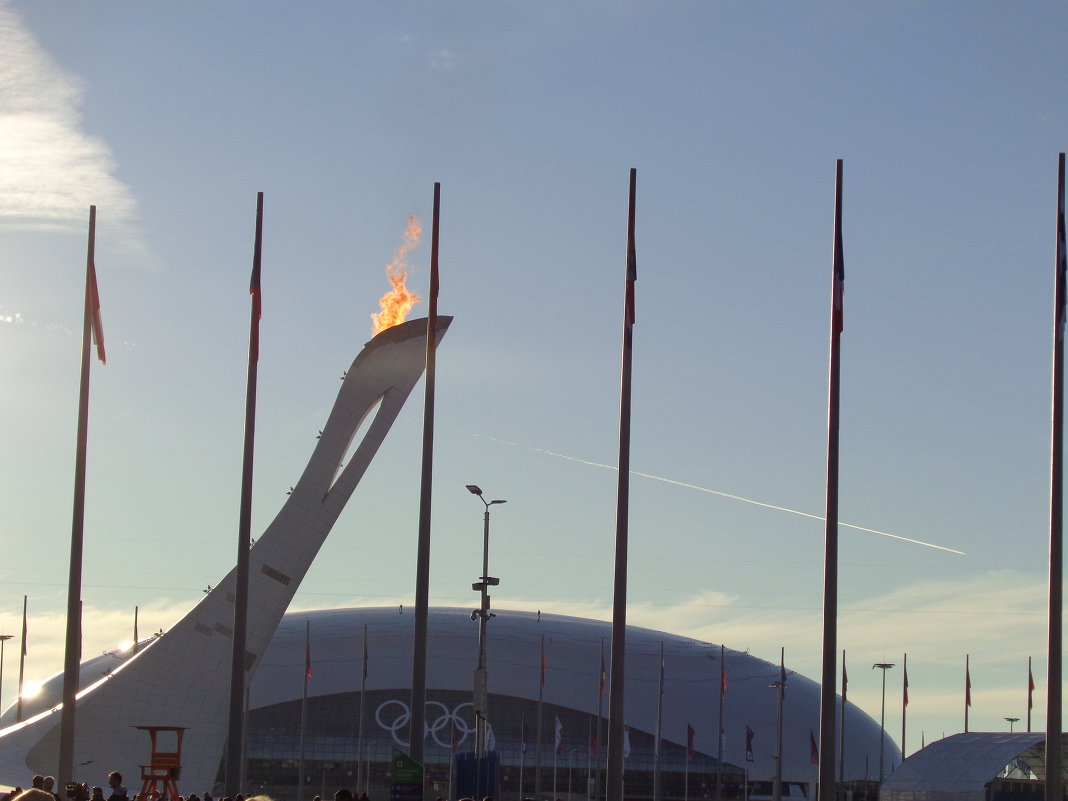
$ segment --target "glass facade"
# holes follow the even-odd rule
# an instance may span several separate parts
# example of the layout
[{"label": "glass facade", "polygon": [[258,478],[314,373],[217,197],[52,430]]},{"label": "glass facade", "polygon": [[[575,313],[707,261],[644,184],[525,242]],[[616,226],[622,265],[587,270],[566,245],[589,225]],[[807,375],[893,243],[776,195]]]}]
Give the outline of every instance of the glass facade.
[{"label": "glass facade", "polygon": [[[304,714],[304,793],[296,793],[300,770],[302,702],[298,700],[252,710],[247,723],[247,784],[281,801],[309,801],[316,794],[328,799],[340,786],[367,792],[372,801],[388,798],[390,782],[389,767],[393,750],[408,751],[409,690],[368,691],[362,707],[363,771],[357,768],[361,726],[361,708],[359,692],[309,697]],[[536,785],[541,797],[574,800],[603,797],[607,720],[602,717],[599,733],[597,716],[546,703],[539,708],[537,701],[490,695],[490,749],[499,752],[501,763],[500,801],[534,797]],[[475,734],[470,693],[428,690],[426,708],[424,755],[428,794],[449,797],[451,754],[473,751]],[[714,798],[717,776],[716,757],[698,753],[686,760],[685,731],[675,741],[662,743],[661,799]],[[629,799],[652,798],[655,761],[655,734],[630,727],[625,745],[625,780]],[[723,798],[744,798],[745,769],[724,763],[719,779]]]}]

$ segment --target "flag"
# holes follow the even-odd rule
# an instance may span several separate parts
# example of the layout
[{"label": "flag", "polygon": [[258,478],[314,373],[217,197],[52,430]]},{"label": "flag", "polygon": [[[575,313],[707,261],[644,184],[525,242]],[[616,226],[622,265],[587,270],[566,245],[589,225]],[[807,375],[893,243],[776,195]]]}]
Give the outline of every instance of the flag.
[{"label": "flag", "polygon": [[834,333],[841,333],[844,329],[844,258],[841,225],[842,207],[842,162],[839,158],[837,162],[835,219],[834,230],[833,276],[832,301],[833,305],[832,324]]},{"label": "flag", "polygon": [[1057,303],[1056,316],[1056,341],[1061,342],[1064,337],[1066,310],[1065,306],[1066,284],[1066,275],[1068,275],[1068,254],[1066,250],[1065,213],[1065,155],[1060,153],[1059,163],[1058,202],[1056,258],[1057,267],[1056,272],[1056,286],[1055,291]]},{"label": "flag", "polygon": [[606,684],[606,673],[603,649],[603,640],[602,642],[600,656],[600,671],[599,678],[600,680],[599,693],[603,694]]},{"label": "flag", "polygon": [[635,283],[637,279],[635,235],[634,227],[635,213],[636,181],[636,169],[632,168],[630,172],[630,198],[627,263],[626,304],[626,323],[631,326],[635,324]]},{"label": "flag", "polygon": [[529,732],[525,719],[521,726],[521,752],[526,753],[528,748]]},{"label": "flag", "polygon": [[686,757],[686,761],[689,762],[693,760],[694,754],[694,741],[695,731],[691,724],[687,723],[687,736]]},{"label": "flag", "polygon": [[903,706],[907,707],[909,703],[909,696],[908,692],[909,684],[907,672],[907,661],[903,667]]},{"label": "flag", "polygon": [[96,206],[90,206],[90,251],[87,265],[86,310],[91,319],[92,338],[96,345],[98,357],[101,363],[106,363],[105,348],[94,254],[95,242],[95,226]]},{"label": "flag", "polygon": [[624,731],[623,751],[624,759],[629,758],[631,752],[631,748],[629,727],[625,726]]},{"label": "flag", "polygon": [[488,751],[496,751],[495,734],[492,725],[487,720],[486,725],[486,747]]},{"label": "flag", "polygon": [[589,756],[596,756],[598,753],[598,740],[597,731],[595,728],[591,728],[589,734]]},{"label": "flag", "polygon": [[725,695],[727,691],[728,685],[728,680],[725,665],[723,665],[721,669],[721,683],[720,687],[721,697]]},{"label": "flag", "polygon": [[847,694],[848,676],[845,661],[845,653],[843,650],[842,679],[842,691],[843,711]]},{"label": "flag", "polygon": [[755,734],[753,730],[747,725],[746,728],[746,737],[745,760],[748,762],[754,762],[753,742]]},{"label": "flag", "polygon": [[1035,684],[1031,670],[1029,665],[1028,699],[1028,708],[1029,710],[1033,709],[1033,695],[1035,688]]},{"label": "flag", "polygon": [[813,731],[810,728],[810,760],[811,764],[818,765],[819,763],[819,749],[816,742]]},{"label": "flag", "polygon": [[557,715],[555,718],[555,753],[558,755],[562,755],[563,751],[562,738],[562,723]]},{"label": "flag", "polygon": [[253,268],[250,281],[250,295],[252,296],[255,319],[258,320],[262,318],[261,296],[261,261],[262,239],[263,197],[263,193],[259,192],[257,196],[257,212]]},{"label": "flag", "polygon": [[966,707],[970,707],[972,705],[971,694],[971,690],[972,686],[970,678],[970,669],[966,664]]}]

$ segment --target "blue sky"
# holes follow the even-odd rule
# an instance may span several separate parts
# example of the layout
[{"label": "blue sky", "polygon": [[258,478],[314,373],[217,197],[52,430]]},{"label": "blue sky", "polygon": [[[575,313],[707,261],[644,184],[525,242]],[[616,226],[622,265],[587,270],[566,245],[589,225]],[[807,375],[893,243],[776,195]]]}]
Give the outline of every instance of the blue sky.
[{"label": "blue sky", "polygon": [[[966,552],[965,556],[850,529],[842,530],[839,644],[850,662],[850,698],[878,716],[880,677],[869,664],[910,657],[909,753],[925,739],[962,730],[964,654],[971,654],[972,729],[1002,730],[1005,716],[1025,718],[1027,657],[1035,658],[1035,728],[1044,727],[1051,297],[1057,153],[1066,149],[1064,4],[975,2],[600,2],[72,4],[2,0],[0,17],[0,630],[18,633],[23,595],[31,597],[30,680],[59,670],[71,511],[87,206],[98,205],[97,263],[109,362],[93,368],[85,563],[86,653],[129,638],[135,604],[145,631],[167,626],[230,568],[235,554],[255,192],[265,192],[264,289],[253,531],[265,528],[301,472],[345,370],[364,342],[410,212],[429,229],[434,181],[442,182],[441,311],[456,318],[439,352],[431,603],[470,606],[481,565],[481,507],[463,488],[473,482],[509,504],[494,508],[490,571],[502,579],[494,604],[607,617],[611,607],[615,490],[615,464],[628,170],[638,168],[637,263],[632,469],[631,511],[630,622],[729,645],[819,675],[823,525],[817,520],[712,494],[708,489],[812,514],[823,513],[829,287],[835,158],[844,158],[846,293],[842,354],[841,521]],[[422,410],[417,390],[297,596],[297,608],[412,602]],[[429,246],[411,252],[411,288],[427,292]],[[12,701],[17,662],[8,651],[2,700]],[[889,703],[888,730],[900,732],[899,701]]]}]

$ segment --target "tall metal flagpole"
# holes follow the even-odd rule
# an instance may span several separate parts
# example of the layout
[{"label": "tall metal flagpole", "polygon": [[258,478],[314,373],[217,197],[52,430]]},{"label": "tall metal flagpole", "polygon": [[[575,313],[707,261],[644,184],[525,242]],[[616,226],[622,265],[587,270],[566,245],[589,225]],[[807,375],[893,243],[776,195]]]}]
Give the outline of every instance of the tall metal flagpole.
[{"label": "tall metal flagpole", "polygon": [[363,656],[361,678],[357,749],[357,777],[356,786],[358,790],[365,779],[364,752],[364,740],[365,730],[364,726],[365,712],[366,684],[368,668],[367,624],[364,624],[363,641]]},{"label": "tall metal flagpole", "polygon": [[95,266],[96,205],[90,206],[81,356],[81,368],[71,544],[69,574],[61,722],[60,727],[59,758],[57,775],[62,783],[74,781],[74,760],[76,697],[78,691],[81,636],[81,602],[85,491],[89,403],[90,358],[91,342],[95,337],[100,361],[106,363],[100,318]]},{"label": "tall metal flagpole", "polygon": [[620,403],[619,449],[617,487],[616,535],[611,655],[611,682],[610,686],[606,794],[607,801],[623,801],[624,745],[625,725],[624,721],[625,649],[627,589],[627,556],[629,525],[629,502],[632,340],[635,317],[636,248],[635,241],[636,169],[632,168],[630,172],[625,308],[623,331]]},{"label": "tall metal flagpole", "polygon": [[838,549],[839,410],[840,388],[840,342],[843,329],[844,261],[842,237],[842,159],[837,159],[836,166],[833,250],[832,300],[828,405],[828,426],[825,549],[823,640],[823,661],[821,681],[818,799],[822,801],[834,801],[836,795],[835,764],[837,617]]},{"label": "tall metal flagpole", "polygon": [[232,797],[241,792],[244,782],[244,730],[245,724],[247,657],[246,649],[251,535],[251,518],[259,339],[259,323],[261,316],[261,284],[260,280],[262,248],[263,192],[258,192],[257,199],[253,268],[250,283],[251,307],[249,349],[247,377],[242,480],[240,504],[231,669],[231,680],[225,776],[225,794]]},{"label": "tall metal flagpole", "polygon": [[723,721],[725,697],[727,688],[727,677],[725,661],[725,646],[721,643],[720,662],[721,670],[717,730],[718,734],[717,745],[717,763],[715,789],[715,798],[719,801],[721,797],[724,729]]},{"label": "tall metal flagpole", "polygon": [[903,761],[906,757],[906,725],[908,700],[908,690],[907,653],[903,654],[903,685],[902,708],[902,731],[900,748]]},{"label": "tall metal flagpole", "polygon": [[24,600],[22,620],[21,646],[20,655],[18,689],[18,693],[16,709],[16,722],[21,722],[23,717],[23,700],[25,665],[25,660],[27,653],[28,620],[27,616],[28,606],[28,596],[24,594]]},{"label": "tall metal flagpole", "polygon": [[1060,801],[1062,794],[1062,660],[1063,550],[1062,512],[1063,494],[1063,371],[1067,265],[1065,221],[1065,153],[1060,153],[1058,161],[1058,185],[1057,234],[1055,264],[1055,281],[1052,401],[1049,588],[1046,736],[1046,774],[1045,801]]},{"label": "tall metal flagpole", "polygon": [[660,801],[662,757],[662,743],[663,735],[662,731],[664,688],[665,673],[664,666],[664,644],[662,640],[660,648],[657,713],[656,737],[654,745],[653,801]]},{"label": "tall metal flagpole", "polygon": [[845,659],[845,651],[843,648],[842,655],[841,706],[841,712],[839,749],[839,783],[844,782],[844,771],[845,759],[847,692],[847,686],[848,680]]},{"label": "tall metal flagpole", "polygon": [[540,668],[539,689],[536,724],[535,761],[535,798],[541,799],[542,734],[543,706],[545,683],[546,664],[544,635],[541,635],[540,646]]},{"label": "tall metal flagpole", "polygon": [[426,673],[431,537],[431,514],[435,396],[437,301],[439,288],[438,263],[440,194],[440,182],[434,184],[429,304],[427,326],[422,465],[417,555],[410,736],[409,756],[417,763],[423,764],[423,736],[425,725]]},{"label": "tall metal flagpole", "polygon": [[300,723],[299,744],[299,771],[297,795],[297,801],[303,801],[305,784],[305,744],[308,680],[312,672],[310,650],[310,620],[306,620],[306,656],[304,673]]}]

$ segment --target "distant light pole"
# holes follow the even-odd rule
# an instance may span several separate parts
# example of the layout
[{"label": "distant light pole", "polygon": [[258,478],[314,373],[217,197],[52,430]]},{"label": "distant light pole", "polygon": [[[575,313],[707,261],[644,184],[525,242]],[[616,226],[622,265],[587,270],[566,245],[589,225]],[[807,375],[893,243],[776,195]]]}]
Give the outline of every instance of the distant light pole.
[{"label": "distant light pole", "polygon": [[1010,733],[1014,732],[1013,731],[1014,723],[1019,721],[1019,717],[1005,717],[1004,720],[1009,723],[1010,727]]},{"label": "distant light pole", "polygon": [[488,559],[490,520],[489,507],[495,504],[502,504],[507,502],[501,499],[486,501],[480,488],[476,485],[466,485],[467,490],[484,502],[483,563],[481,580],[471,585],[474,591],[480,592],[481,598],[480,608],[471,612],[471,620],[479,620],[479,655],[474,684],[474,710],[476,721],[476,755],[480,760],[486,756],[487,746],[488,679],[487,674],[486,645],[487,633],[486,626],[489,618],[493,616],[490,612],[490,598],[487,588],[499,585],[499,578],[490,577],[488,573]]},{"label": "distant light pole", "polygon": [[2,709],[3,670],[3,658],[4,646],[7,640],[11,639],[14,635],[5,635],[0,635],[0,709]]},{"label": "distant light pole", "polygon": [[894,667],[894,663],[874,663],[873,669],[878,668],[882,670],[882,698],[880,724],[880,735],[879,778],[880,786],[884,778],[884,752],[885,730],[885,703],[886,671]]}]

